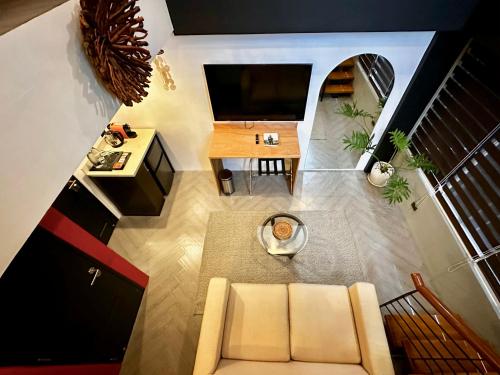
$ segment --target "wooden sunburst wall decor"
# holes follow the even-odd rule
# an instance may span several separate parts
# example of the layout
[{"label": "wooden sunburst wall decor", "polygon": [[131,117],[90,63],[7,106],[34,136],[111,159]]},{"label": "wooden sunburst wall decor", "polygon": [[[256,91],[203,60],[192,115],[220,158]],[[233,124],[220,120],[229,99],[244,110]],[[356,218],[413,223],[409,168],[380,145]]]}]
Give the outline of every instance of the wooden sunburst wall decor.
[{"label": "wooden sunburst wall decor", "polygon": [[136,16],[140,9],[136,4],[137,0],[80,0],[81,9],[80,20],[80,25],[83,36],[83,47],[98,75],[108,90],[115,94],[125,105],[130,106],[135,102],[140,102],[147,93],[146,89],[149,85],[152,68],[149,62],[151,56],[149,51],[145,48],[148,44],[145,40],[148,33],[143,27],[143,17]]}]

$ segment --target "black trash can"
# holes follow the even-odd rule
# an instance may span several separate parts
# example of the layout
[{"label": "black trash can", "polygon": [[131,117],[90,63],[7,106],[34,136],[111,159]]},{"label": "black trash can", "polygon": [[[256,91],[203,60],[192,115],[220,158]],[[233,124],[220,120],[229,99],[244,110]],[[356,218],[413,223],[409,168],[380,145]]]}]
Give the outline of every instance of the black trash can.
[{"label": "black trash can", "polygon": [[233,181],[232,175],[232,171],[227,169],[224,169],[219,172],[219,177],[221,184],[223,193],[226,195],[230,195],[231,194],[235,191]]}]

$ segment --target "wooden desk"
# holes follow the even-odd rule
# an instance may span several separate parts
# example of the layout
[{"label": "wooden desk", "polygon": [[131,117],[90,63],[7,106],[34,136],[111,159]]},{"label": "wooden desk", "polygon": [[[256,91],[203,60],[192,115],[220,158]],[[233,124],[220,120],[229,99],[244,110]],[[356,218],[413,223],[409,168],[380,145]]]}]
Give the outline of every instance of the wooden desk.
[{"label": "wooden desk", "polygon": [[[222,159],[229,158],[279,158],[290,159],[291,163],[291,176],[285,176],[291,194],[293,194],[293,189],[295,184],[297,171],[300,159],[300,149],[298,139],[296,122],[260,122],[256,123],[250,122],[245,123],[243,122],[223,122],[219,123],[214,123],[214,127],[209,148],[209,157],[219,193],[221,193],[221,185],[218,176],[219,171],[224,169]],[[280,144],[276,146],[267,146],[264,144],[263,133],[274,133],[279,133],[279,140]],[[255,144],[255,134],[259,135],[259,144]]]}]

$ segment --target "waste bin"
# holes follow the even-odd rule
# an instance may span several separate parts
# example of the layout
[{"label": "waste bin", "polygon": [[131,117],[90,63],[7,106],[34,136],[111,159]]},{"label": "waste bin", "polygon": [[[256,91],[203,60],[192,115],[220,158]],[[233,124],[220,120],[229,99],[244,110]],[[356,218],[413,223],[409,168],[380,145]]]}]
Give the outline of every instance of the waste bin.
[{"label": "waste bin", "polygon": [[224,169],[219,172],[219,178],[221,182],[222,190],[225,195],[229,195],[233,193],[234,191],[234,187],[232,175],[232,171],[231,171],[227,169]]}]

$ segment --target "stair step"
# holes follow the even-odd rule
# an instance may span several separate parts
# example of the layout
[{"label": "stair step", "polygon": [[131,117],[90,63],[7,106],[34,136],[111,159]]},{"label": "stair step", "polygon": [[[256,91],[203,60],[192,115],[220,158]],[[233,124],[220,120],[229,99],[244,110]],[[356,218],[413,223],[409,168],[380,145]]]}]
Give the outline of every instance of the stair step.
[{"label": "stair step", "polygon": [[350,67],[354,67],[354,58],[350,58],[344,61],[336,67],[346,68]]},{"label": "stair step", "polygon": [[404,339],[435,339],[434,333],[441,339],[449,339],[449,335],[454,339],[462,339],[458,332],[440,315],[429,315],[425,314],[417,315],[399,314],[401,315],[385,315],[385,319],[389,342],[392,348],[402,348]]},{"label": "stair step", "polygon": [[328,80],[332,81],[345,80],[352,80],[354,79],[354,75],[352,71],[332,71],[328,76]]},{"label": "stair step", "polygon": [[410,364],[412,372],[426,374],[448,372],[453,373],[460,372],[465,373],[477,371],[477,367],[480,369],[488,369],[487,364],[483,361],[475,350],[464,340],[455,340],[454,342],[450,340],[403,340],[404,349]]},{"label": "stair step", "polygon": [[326,84],[325,87],[324,93],[327,94],[352,94],[354,91],[352,84]]}]

